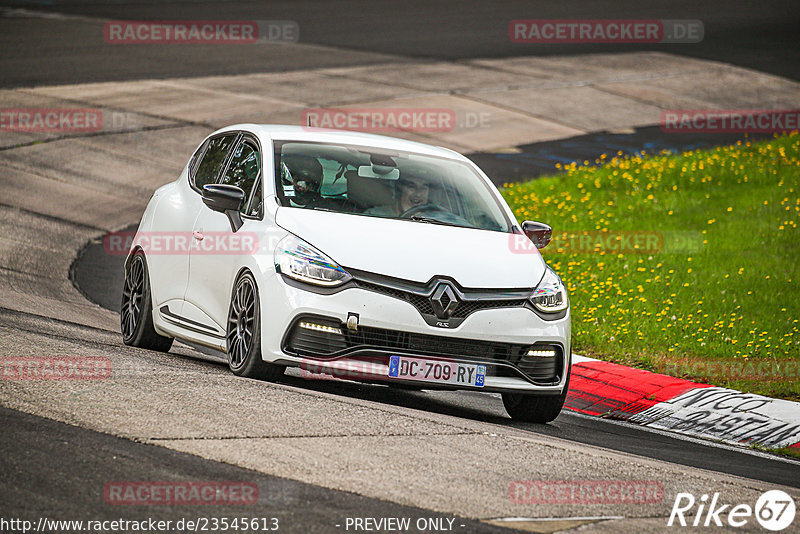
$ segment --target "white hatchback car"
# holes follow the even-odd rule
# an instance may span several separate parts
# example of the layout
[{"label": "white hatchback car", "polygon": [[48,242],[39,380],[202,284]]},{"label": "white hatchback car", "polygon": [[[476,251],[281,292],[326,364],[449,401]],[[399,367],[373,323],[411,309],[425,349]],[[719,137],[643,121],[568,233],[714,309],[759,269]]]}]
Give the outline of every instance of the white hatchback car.
[{"label": "white hatchback car", "polygon": [[570,321],[568,297],[564,284],[537,251],[550,240],[550,227],[529,220],[520,225],[500,194],[484,173],[464,156],[446,149],[383,136],[288,126],[243,124],[218,130],[202,142],[176,181],[157,189],[145,210],[125,264],[126,277],[121,306],[121,328],[125,344],[167,351],[175,338],[222,350],[236,375],[276,380],[287,366],[300,367],[306,376],[343,376],[356,380],[425,389],[459,389],[500,392],[509,415],[523,421],[548,422],[558,415],[566,397],[570,371]]}]

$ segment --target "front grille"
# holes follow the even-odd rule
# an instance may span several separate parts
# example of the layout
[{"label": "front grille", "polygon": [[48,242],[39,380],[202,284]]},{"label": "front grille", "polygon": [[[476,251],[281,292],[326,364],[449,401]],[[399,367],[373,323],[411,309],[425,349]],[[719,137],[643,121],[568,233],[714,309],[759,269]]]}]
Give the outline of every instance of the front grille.
[{"label": "front grille", "polygon": [[[429,296],[369,282],[359,280],[355,283],[360,288],[384,294],[408,302],[413,306],[423,315],[435,315]],[[527,299],[484,299],[480,300],[461,300],[452,313],[450,318],[464,318],[477,311],[486,309],[501,308],[524,307]],[[448,302],[443,302],[445,308]]]},{"label": "front grille", "polygon": [[512,363],[518,359],[523,349],[527,349],[527,345],[512,344],[463,339],[367,327],[360,327],[357,332],[346,332],[345,336],[349,345],[356,347],[387,349],[436,356],[485,361],[503,361]]},{"label": "front grille", "polygon": [[[295,353],[320,357],[338,356],[345,353],[363,349],[391,350],[424,355],[484,361],[501,361],[514,364],[519,360],[523,351],[528,349],[528,345],[455,338],[370,327],[359,327],[356,332],[347,330],[346,326],[331,318],[305,317],[297,320],[289,330],[285,342],[285,347]],[[338,328],[338,333],[324,332],[306,329],[299,326],[302,321]]]},{"label": "front grille", "polygon": [[452,316],[458,318],[464,318],[476,311],[484,309],[511,307],[523,307],[526,301],[523,299],[517,299],[513,300],[491,300],[469,301],[461,301]]},{"label": "front grille", "polygon": [[[563,354],[560,347],[553,346],[557,351],[556,357],[546,358],[528,358],[523,356],[531,348],[531,344],[519,344],[456,338],[370,327],[360,327],[355,332],[347,330],[346,326],[335,319],[309,316],[296,320],[287,333],[284,343],[284,350],[289,353],[323,359],[331,359],[365,350],[395,352],[450,359],[472,361],[488,365],[487,376],[518,376],[514,370],[501,364],[513,365],[522,373],[536,383],[546,384],[558,382],[563,362]],[[322,331],[299,327],[301,320],[337,329],[336,331]]]}]

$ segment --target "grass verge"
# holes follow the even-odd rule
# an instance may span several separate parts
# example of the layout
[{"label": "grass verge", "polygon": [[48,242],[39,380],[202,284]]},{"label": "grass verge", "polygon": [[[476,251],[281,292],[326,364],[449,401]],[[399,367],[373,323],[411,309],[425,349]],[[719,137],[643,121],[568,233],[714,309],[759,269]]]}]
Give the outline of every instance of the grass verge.
[{"label": "grass verge", "polygon": [[554,227],[553,242],[542,251],[546,261],[561,275],[571,294],[574,352],[645,369],[758,394],[800,401],[800,159],[800,135],[796,133],[761,142],[742,142],[732,146],[675,155],[624,157],[602,156],[593,167],[566,166],[563,174],[504,187],[503,194],[520,220],[539,220]]},{"label": "grass verge", "polygon": [[793,447],[788,447],[776,448],[764,447],[759,445],[751,445],[752,449],[775,454],[787,457],[796,459],[800,459],[800,449]]}]

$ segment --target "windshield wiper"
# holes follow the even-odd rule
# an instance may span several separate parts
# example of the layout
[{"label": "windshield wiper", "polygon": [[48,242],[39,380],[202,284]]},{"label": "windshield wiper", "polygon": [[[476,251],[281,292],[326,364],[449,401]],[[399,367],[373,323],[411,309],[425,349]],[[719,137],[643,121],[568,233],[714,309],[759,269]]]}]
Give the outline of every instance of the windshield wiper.
[{"label": "windshield wiper", "polygon": [[414,215],[408,218],[411,220],[428,223],[442,225],[452,226],[456,227],[469,228],[469,226],[467,226],[450,222],[443,221],[435,218]]}]

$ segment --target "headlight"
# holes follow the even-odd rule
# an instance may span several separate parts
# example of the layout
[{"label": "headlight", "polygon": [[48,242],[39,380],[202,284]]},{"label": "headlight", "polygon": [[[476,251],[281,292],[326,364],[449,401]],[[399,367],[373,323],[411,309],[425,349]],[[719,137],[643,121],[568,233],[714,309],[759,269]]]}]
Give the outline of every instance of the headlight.
[{"label": "headlight", "polygon": [[560,312],[567,309],[569,305],[566,287],[556,273],[548,267],[543,278],[531,295],[530,300],[537,309],[543,312],[550,313]]},{"label": "headlight", "polygon": [[275,262],[277,271],[293,279],[317,285],[331,287],[340,285],[350,280],[351,276],[327,256],[309,244],[293,235],[289,235],[278,243],[275,253]]}]

